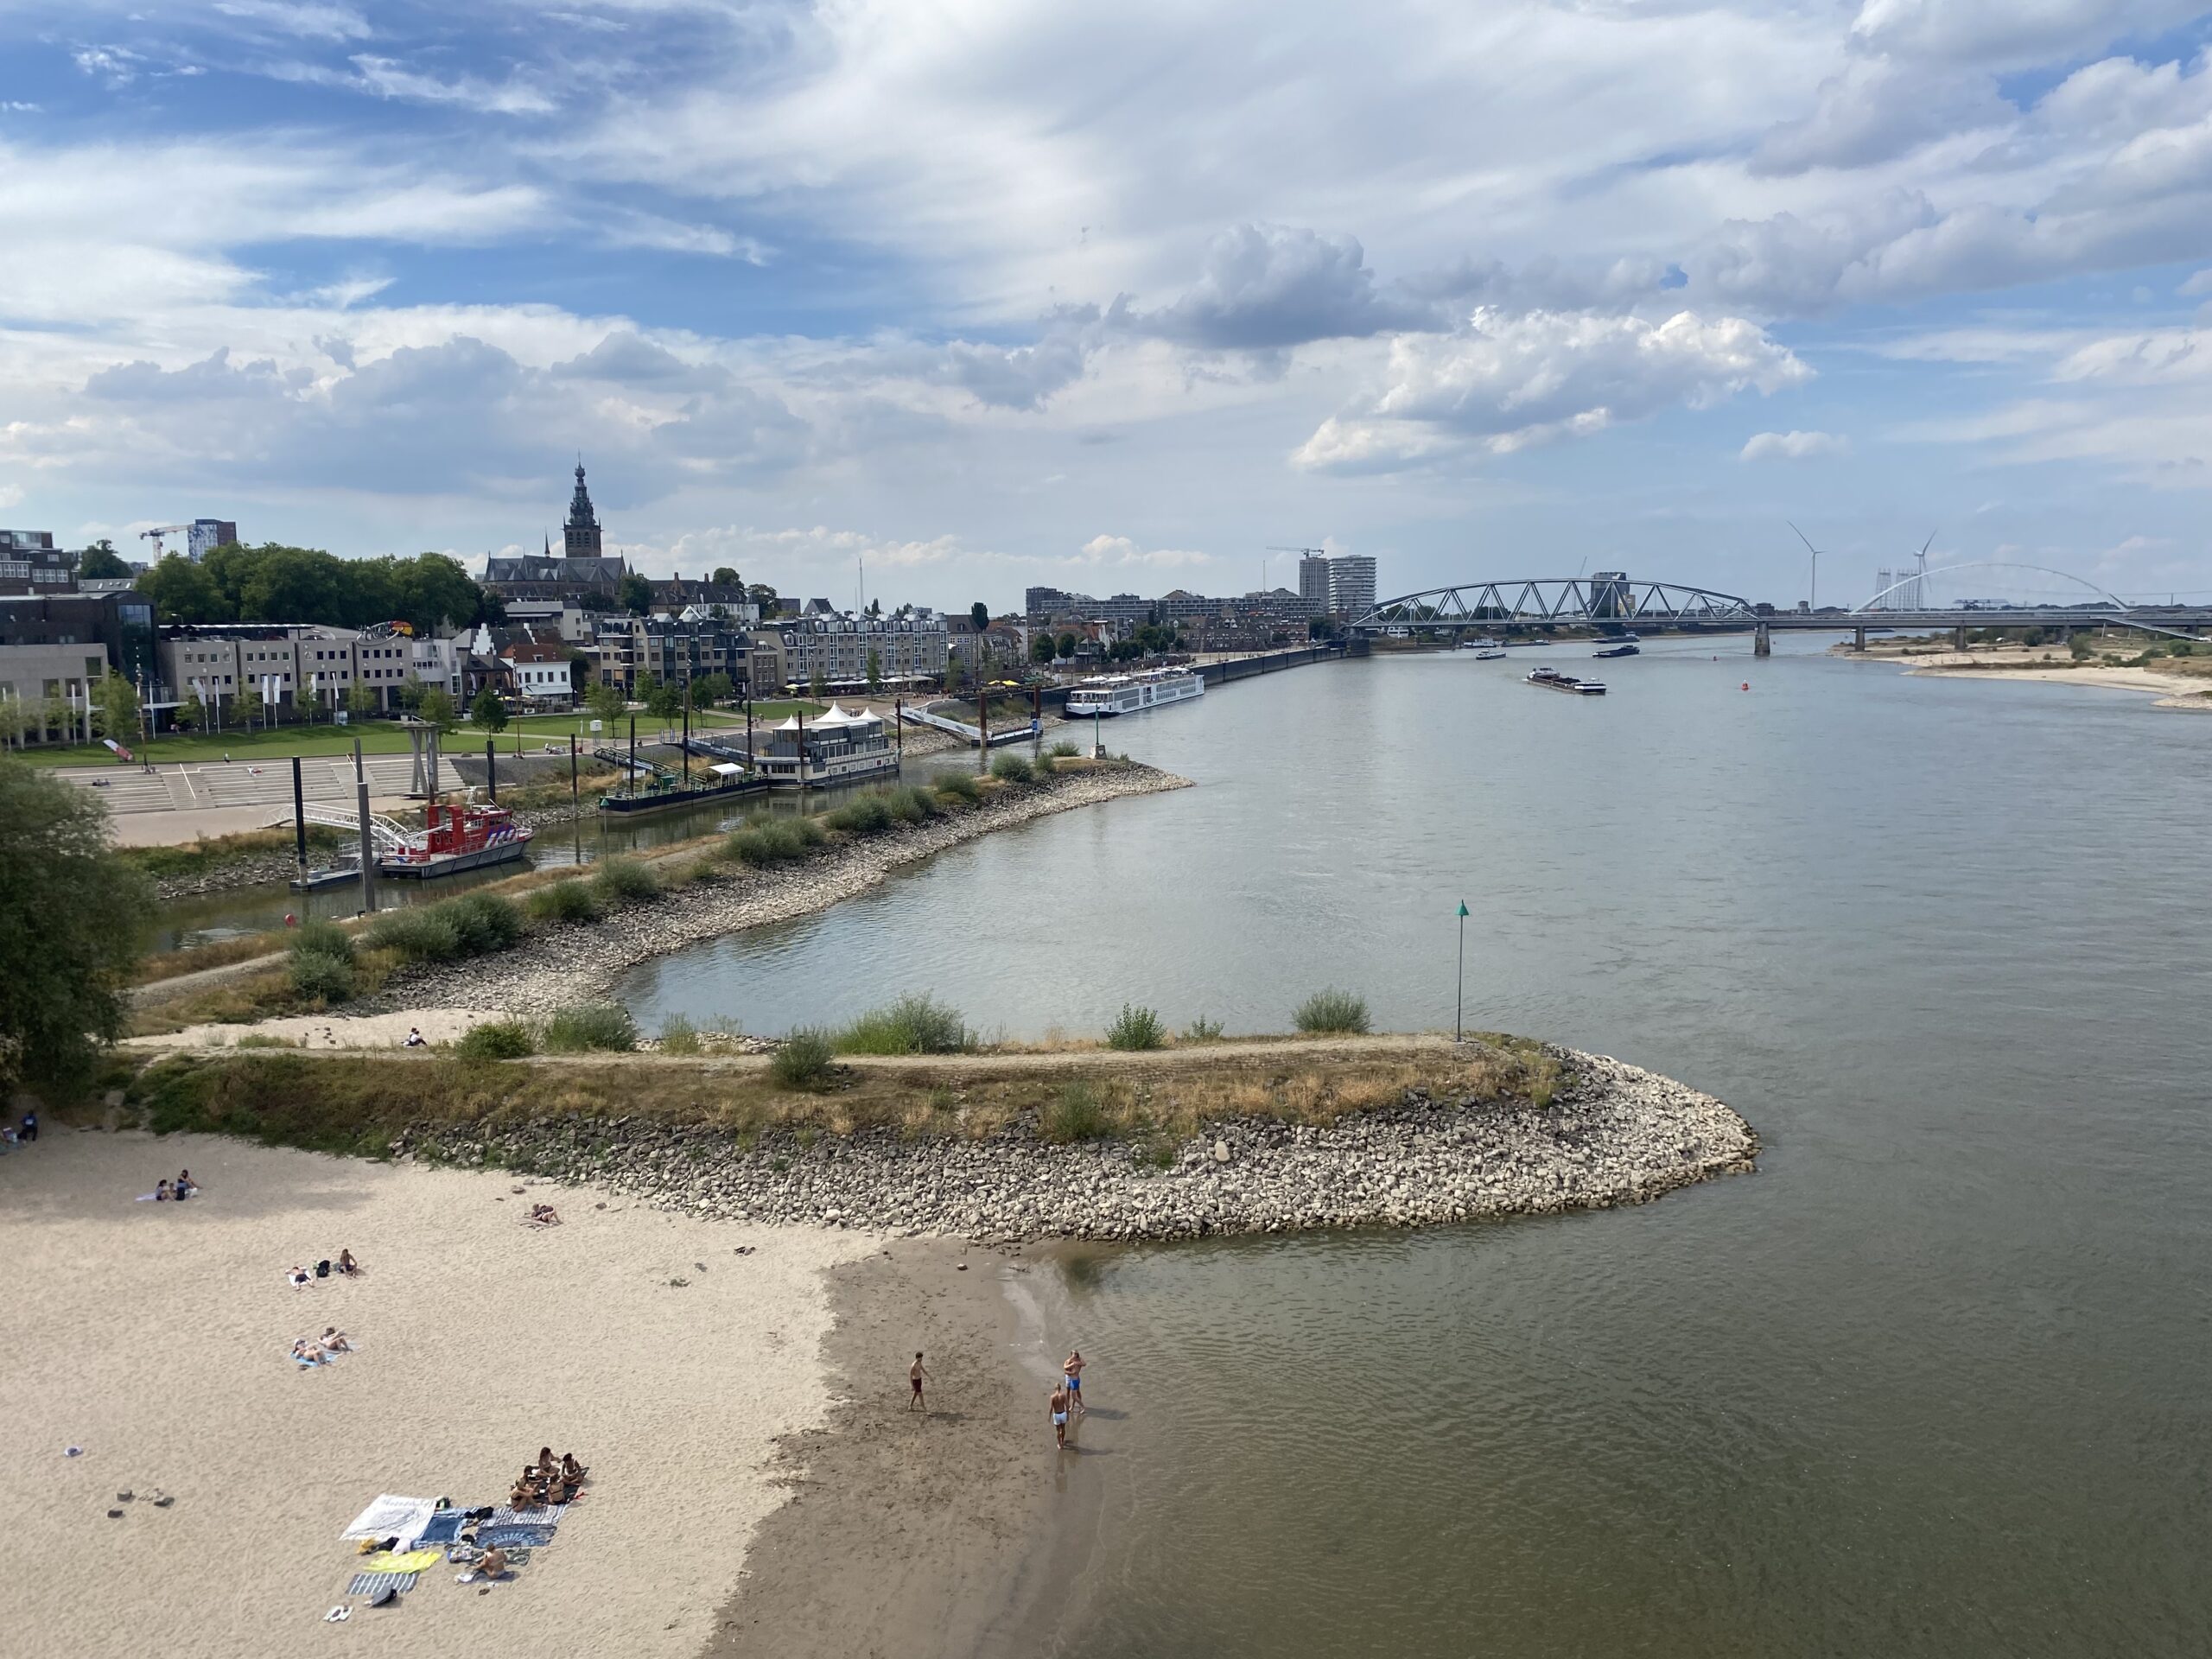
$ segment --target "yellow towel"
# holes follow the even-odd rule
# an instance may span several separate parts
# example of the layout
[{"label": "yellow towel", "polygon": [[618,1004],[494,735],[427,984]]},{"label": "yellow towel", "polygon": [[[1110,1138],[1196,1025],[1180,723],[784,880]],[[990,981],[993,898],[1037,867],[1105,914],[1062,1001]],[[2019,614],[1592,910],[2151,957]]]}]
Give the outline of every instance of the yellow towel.
[{"label": "yellow towel", "polygon": [[443,1560],[444,1552],[441,1548],[429,1548],[402,1553],[379,1553],[359,1563],[357,1570],[372,1572],[412,1573],[426,1570]]}]

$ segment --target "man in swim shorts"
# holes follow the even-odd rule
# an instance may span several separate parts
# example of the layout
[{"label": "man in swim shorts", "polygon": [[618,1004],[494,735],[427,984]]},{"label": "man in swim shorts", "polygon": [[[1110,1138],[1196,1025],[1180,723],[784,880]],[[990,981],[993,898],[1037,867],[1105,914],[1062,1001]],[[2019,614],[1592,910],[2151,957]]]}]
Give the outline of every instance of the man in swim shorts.
[{"label": "man in swim shorts", "polygon": [[909,1405],[909,1411],[918,1408],[926,1411],[924,1392],[924,1382],[929,1376],[923,1363],[923,1353],[918,1350],[910,1370],[911,1396]]},{"label": "man in swim shorts", "polygon": [[1063,1371],[1065,1386],[1071,1399],[1071,1408],[1077,1414],[1088,1414],[1082,1396],[1082,1372],[1085,1362],[1078,1351],[1071,1351],[1064,1364]]},{"label": "man in swim shorts", "polygon": [[1064,1382],[1050,1395],[1049,1404],[1058,1447],[1065,1449],[1066,1443],[1066,1428],[1071,1397]]}]

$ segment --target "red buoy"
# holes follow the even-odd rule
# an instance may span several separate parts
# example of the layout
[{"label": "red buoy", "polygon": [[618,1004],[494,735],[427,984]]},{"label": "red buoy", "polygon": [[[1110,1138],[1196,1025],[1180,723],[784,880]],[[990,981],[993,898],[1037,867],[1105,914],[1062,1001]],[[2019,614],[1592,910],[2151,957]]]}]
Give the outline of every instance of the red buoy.
[{"label": "red buoy", "polygon": [[1745,682],[1741,683],[1740,690],[1744,691],[1748,691],[1751,688],[1748,682]]}]

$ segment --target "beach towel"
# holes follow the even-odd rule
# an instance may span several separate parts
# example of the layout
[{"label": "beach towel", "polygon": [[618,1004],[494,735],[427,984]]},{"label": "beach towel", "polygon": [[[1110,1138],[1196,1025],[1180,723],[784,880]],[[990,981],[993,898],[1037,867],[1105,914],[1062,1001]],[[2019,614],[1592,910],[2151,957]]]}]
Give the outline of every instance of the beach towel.
[{"label": "beach towel", "polygon": [[565,1509],[565,1504],[519,1510],[501,1506],[493,1510],[486,1524],[493,1527],[518,1524],[553,1526],[557,1523]]},{"label": "beach towel", "polygon": [[531,1524],[522,1523],[498,1524],[487,1523],[479,1529],[476,1543],[482,1548],[499,1548],[508,1549],[543,1548],[554,1541],[556,1527],[549,1523]]},{"label": "beach towel", "polygon": [[419,1573],[413,1572],[400,1573],[377,1572],[361,1572],[355,1574],[349,1583],[346,1593],[349,1595],[372,1595],[388,1586],[402,1592],[411,1591],[418,1582]]},{"label": "beach towel", "polygon": [[404,1537],[417,1535],[436,1509],[435,1500],[380,1494],[340,1535],[341,1541],[399,1535]]},{"label": "beach towel", "polygon": [[446,1510],[435,1512],[416,1536],[415,1541],[421,1545],[447,1545],[454,1541],[465,1518],[465,1513],[458,1510]]}]

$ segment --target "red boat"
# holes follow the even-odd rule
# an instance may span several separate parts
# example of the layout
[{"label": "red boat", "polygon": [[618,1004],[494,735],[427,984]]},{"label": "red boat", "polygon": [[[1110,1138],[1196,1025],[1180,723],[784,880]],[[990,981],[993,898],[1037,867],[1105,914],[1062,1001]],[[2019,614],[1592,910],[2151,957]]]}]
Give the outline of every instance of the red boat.
[{"label": "red boat", "polygon": [[426,827],[400,848],[378,860],[379,872],[388,876],[428,879],[518,859],[525,851],[534,832],[514,823],[511,814],[500,807],[434,802],[425,808]]}]

